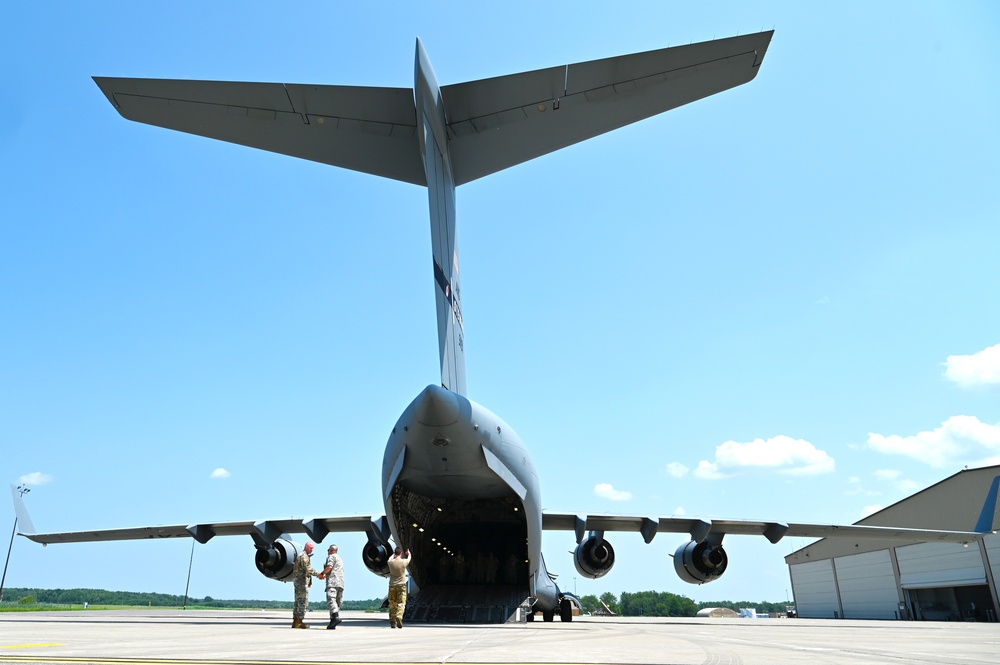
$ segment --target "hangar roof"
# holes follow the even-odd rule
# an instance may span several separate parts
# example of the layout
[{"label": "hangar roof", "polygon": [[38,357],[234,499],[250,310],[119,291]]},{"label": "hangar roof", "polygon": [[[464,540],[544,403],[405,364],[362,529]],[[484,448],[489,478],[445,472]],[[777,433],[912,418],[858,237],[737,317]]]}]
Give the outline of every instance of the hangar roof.
[{"label": "hangar roof", "polygon": [[[1000,465],[971,469],[965,469],[937,483],[854,523],[861,525],[948,530],[973,531],[994,478],[1000,475]],[[906,544],[900,541],[882,540],[855,540],[848,538],[824,538],[786,556],[785,563],[790,564],[884,549]],[[1000,530],[1000,510],[994,515],[993,530]]]}]

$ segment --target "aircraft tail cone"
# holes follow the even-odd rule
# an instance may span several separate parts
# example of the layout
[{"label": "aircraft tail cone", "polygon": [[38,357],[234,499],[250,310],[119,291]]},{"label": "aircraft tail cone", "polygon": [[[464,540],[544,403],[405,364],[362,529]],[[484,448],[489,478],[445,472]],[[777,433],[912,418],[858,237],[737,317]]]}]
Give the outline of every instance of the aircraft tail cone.
[{"label": "aircraft tail cone", "polygon": [[428,385],[417,398],[416,420],[426,427],[444,427],[457,422],[459,415],[459,399],[457,395],[446,389],[435,385]]}]

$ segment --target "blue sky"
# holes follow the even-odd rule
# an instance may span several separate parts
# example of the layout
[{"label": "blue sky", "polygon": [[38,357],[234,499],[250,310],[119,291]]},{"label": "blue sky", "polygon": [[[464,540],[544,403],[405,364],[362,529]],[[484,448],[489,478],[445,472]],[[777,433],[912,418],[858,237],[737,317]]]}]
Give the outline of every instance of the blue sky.
[{"label": "blue sky", "polygon": [[[59,530],[382,512],[378,483],[385,440],[399,413],[423,387],[439,380],[425,189],[128,122],[116,113],[90,78],[96,75],[410,87],[415,37],[423,39],[442,85],[773,28],[776,32],[760,73],[752,83],[463,186],[457,199],[469,395],[513,426],[534,453],[546,510],[850,523],[968,466],[1000,462],[1000,186],[1000,6],[993,2],[665,3],[508,3],[488,13],[461,3],[312,4],[291,12],[270,2],[145,4],[99,2],[83,4],[15,3],[0,23],[0,170],[0,477],[32,487],[26,499],[37,528]],[[729,573],[713,585],[693,588],[674,576],[668,556],[683,540],[663,533],[647,547],[636,533],[614,538],[619,565],[601,581],[577,578],[569,533],[548,533],[544,555],[563,587],[582,594],[657,589],[710,599],[780,600],[790,587],[782,557],[810,541],[728,537]],[[19,538],[15,541],[6,585],[184,593],[191,541],[39,546]],[[291,588],[256,573],[250,538],[218,538],[194,550],[191,595],[291,599]],[[382,596],[385,584],[360,564],[361,535],[336,537],[346,561],[348,599]],[[0,501],[0,525],[13,523],[13,509]]]}]

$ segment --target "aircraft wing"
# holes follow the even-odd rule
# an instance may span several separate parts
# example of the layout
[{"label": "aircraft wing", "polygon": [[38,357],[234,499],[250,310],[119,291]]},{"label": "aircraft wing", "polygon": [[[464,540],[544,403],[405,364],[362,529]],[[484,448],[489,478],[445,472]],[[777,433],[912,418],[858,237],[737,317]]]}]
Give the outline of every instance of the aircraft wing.
[{"label": "aircraft wing", "polygon": [[397,88],[99,77],[94,77],[95,82],[122,116],[130,120],[421,185],[426,184],[416,132],[416,118],[412,89]]},{"label": "aircraft wing", "polygon": [[42,544],[58,543],[191,537],[203,544],[215,536],[227,536],[244,535],[259,536],[266,540],[272,540],[284,534],[303,533],[320,543],[327,534],[335,532],[366,532],[373,529],[371,516],[352,517],[334,517],[304,520],[293,519],[210,523],[183,525],[165,525],[69,532],[37,533],[22,528],[17,534]]},{"label": "aircraft wing", "polygon": [[625,531],[639,532],[648,544],[657,533],[688,533],[694,541],[701,542],[710,536],[720,539],[726,534],[743,535],[763,535],[774,545],[784,536],[818,538],[843,537],[861,539],[896,540],[915,542],[949,542],[966,544],[981,540],[986,535],[997,532],[993,530],[1000,493],[1000,476],[996,476],[992,482],[972,531],[958,531],[867,525],[829,525],[737,520],[707,520],[696,518],[595,515],[582,516],[564,513],[543,513],[542,527],[546,530],[574,530],[577,542],[581,543],[588,532]]},{"label": "aircraft wing", "polygon": [[316,542],[321,542],[327,534],[335,532],[365,532],[379,534],[385,540],[387,531],[384,517],[374,520],[369,516],[351,516],[304,519],[290,518],[286,519],[150,526],[82,531],[40,533],[36,531],[21,497],[11,486],[18,526],[17,534],[41,544],[191,537],[203,544],[216,536],[249,535],[262,542],[271,541],[285,534],[304,533]]},{"label": "aircraft wing", "polygon": [[784,536],[820,538],[837,537],[925,542],[951,542],[964,544],[981,540],[988,532],[974,531],[970,532],[857,525],[833,525],[731,520],[706,520],[695,518],[588,515],[583,517],[573,514],[543,513],[543,530],[573,530],[579,544],[590,531],[614,531],[639,532],[648,544],[657,533],[688,533],[694,541],[701,542],[713,534],[718,537],[726,534],[741,535],[762,535],[775,544]]},{"label": "aircraft wing", "polygon": [[774,31],[765,32],[556,67],[442,87],[455,183],[460,185],[495,172],[750,81],[755,77]]}]

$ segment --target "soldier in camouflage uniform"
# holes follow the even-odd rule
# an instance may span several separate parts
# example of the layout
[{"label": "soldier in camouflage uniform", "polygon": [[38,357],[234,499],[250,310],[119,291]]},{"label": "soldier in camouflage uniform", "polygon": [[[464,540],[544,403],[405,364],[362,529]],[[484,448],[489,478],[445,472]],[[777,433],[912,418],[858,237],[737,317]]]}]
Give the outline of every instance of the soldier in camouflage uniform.
[{"label": "soldier in camouflage uniform", "polygon": [[311,560],[310,556],[314,548],[313,543],[307,542],[304,547],[304,551],[299,554],[296,558],[292,572],[294,588],[293,628],[310,628],[303,621],[308,605],[308,592],[312,582],[312,577],[319,575],[311,566]]},{"label": "soldier in camouflage uniform", "polygon": [[390,572],[389,589],[389,615],[391,628],[403,628],[403,618],[407,597],[407,568],[411,560],[410,550],[403,551],[398,545],[394,551],[394,555],[387,561]]},{"label": "soldier in camouflage uniform", "polygon": [[330,615],[330,622],[327,629],[335,629],[342,621],[339,617],[339,610],[343,601],[344,577],[342,560],[338,553],[338,548],[337,544],[331,544],[328,550],[328,555],[324,569],[317,577],[326,581],[326,595],[328,608]]}]

